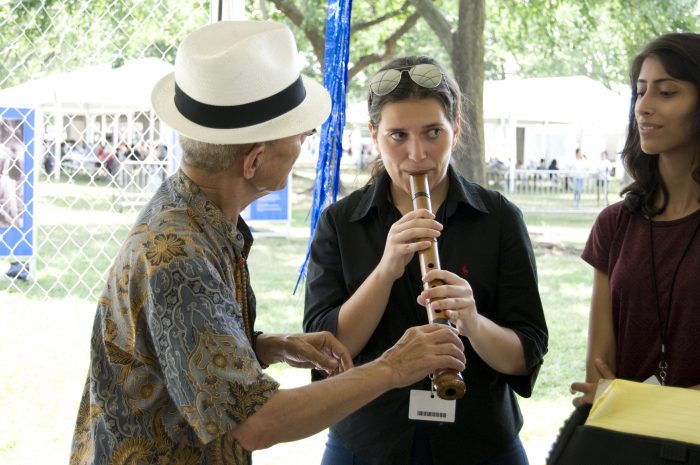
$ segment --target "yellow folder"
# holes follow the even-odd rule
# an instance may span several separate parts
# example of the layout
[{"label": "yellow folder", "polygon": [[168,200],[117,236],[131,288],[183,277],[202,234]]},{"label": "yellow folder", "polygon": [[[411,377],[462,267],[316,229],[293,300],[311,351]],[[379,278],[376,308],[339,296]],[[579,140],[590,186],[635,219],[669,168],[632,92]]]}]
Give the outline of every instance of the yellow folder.
[{"label": "yellow folder", "polygon": [[690,389],[635,382],[619,379],[613,380],[602,380],[597,395],[585,424],[616,431],[673,440],[700,445],[700,391]]}]

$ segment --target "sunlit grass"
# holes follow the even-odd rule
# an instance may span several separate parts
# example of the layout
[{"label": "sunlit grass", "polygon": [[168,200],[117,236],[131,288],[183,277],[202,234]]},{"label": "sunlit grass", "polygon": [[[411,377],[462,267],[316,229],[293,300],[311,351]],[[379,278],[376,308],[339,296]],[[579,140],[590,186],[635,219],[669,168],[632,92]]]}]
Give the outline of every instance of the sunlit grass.
[{"label": "sunlit grass", "polygon": [[[101,291],[105,274],[130,227],[134,216],[125,215],[115,224],[90,224],[73,228],[47,223],[39,228],[39,274],[37,283],[0,281],[0,360],[3,370],[0,399],[0,463],[11,465],[67,463],[73,428],[88,363],[90,336],[97,294]],[[595,215],[582,213],[561,215],[526,213],[525,218],[531,233],[546,242],[551,238],[555,243],[536,248],[540,290],[550,334],[549,349],[532,398],[520,400],[525,420],[522,436],[533,464],[541,464],[565,417],[571,410],[568,384],[583,377],[588,306],[590,297],[591,269],[578,257]],[[303,285],[293,294],[308,241],[302,235],[291,237],[257,237],[249,259],[251,279],[258,300],[256,328],[269,332],[300,332],[303,309]],[[255,465],[281,465],[319,462],[325,438],[323,432],[307,439],[254,453]],[[294,195],[305,196],[303,201],[294,196],[293,228],[308,228],[308,205],[311,180],[294,177]],[[286,389],[309,382],[308,371],[274,366],[269,371]],[[367,178],[356,177],[348,180],[363,185]],[[94,191],[87,189],[76,197],[92,195]]]}]

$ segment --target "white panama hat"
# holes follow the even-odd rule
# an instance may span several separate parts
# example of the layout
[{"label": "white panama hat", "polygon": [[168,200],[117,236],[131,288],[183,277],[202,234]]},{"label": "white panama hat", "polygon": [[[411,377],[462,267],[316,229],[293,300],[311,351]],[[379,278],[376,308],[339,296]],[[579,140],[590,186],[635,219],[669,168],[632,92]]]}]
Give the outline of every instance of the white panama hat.
[{"label": "white panama hat", "polygon": [[160,118],[176,131],[191,139],[216,144],[238,144],[268,141],[296,135],[320,126],[329,115],[331,106],[330,96],[322,85],[300,74],[300,67],[295,40],[290,30],[283,24],[265,21],[225,21],[210,24],[194,31],[183,40],[177,52],[174,71],[156,83],[151,96],[153,107]]}]

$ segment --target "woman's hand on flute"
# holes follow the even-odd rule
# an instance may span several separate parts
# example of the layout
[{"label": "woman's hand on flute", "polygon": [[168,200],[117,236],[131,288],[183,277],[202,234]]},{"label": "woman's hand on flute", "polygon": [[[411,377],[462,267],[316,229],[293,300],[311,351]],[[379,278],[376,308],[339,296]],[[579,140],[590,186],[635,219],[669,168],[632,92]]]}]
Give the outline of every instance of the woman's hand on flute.
[{"label": "woman's hand on flute", "polygon": [[423,278],[424,283],[440,279],[444,284],[422,291],[418,298],[418,303],[424,307],[429,301],[434,310],[444,310],[447,318],[455,325],[462,336],[470,337],[478,326],[478,315],[472,289],[466,280],[449,271],[436,269],[428,271]]},{"label": "woman's hand on flute", "polygon": [[468,282],[457,275],[445,270],[431,270],[422,278],[427,282],[440,279],[444,284],[423,291],[418,298],[418,303],[424,306],[429,299],[433,310],[444,310],[445,317],[455,325],[460,335],[468,338],[474,351],[492,368],[504,374],[513,375],[522,375],[528,373],[522,343],[516,333],[511,328],[503,327],[478,313],[471,286]]},{"label": "woman's hand on flute", "polygon": [[419,209],[406,214],[392,225],[388,234],[384,252],[378,267],[379,271],[395,280],[399,278],[404,274],[405,268],[417,251],[428,249],[432,243],[425,238],[438,238],[442,229],[442,225],[434,219],[435,215],[424,209]]}]

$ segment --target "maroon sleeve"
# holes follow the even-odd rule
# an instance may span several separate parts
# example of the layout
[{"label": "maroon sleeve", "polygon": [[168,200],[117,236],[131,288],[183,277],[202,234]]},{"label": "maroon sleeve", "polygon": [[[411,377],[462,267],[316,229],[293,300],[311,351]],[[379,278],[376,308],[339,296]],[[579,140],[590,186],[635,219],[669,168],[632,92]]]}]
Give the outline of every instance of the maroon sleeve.
[{"label": "maroon sleeve", "polygon": [[619,218],[622,211],[622,201],[608,207],[601,211],[596,220],[592,228],[591,232],[581,255],[582,259],[601,272],[608,274],[609,272],[611,246],[615,232],[619,223]]}]

